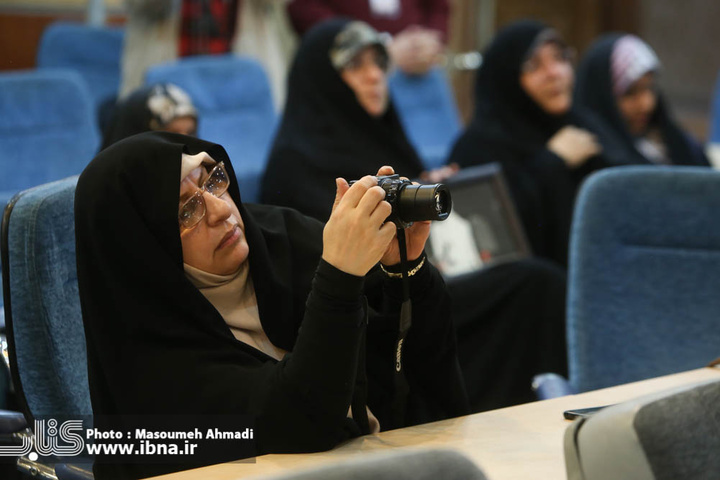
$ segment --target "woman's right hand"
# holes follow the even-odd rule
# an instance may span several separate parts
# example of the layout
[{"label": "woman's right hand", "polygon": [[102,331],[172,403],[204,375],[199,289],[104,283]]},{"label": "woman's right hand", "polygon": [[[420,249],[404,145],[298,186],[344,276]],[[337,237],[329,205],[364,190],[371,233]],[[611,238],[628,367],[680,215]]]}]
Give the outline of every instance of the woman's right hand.
[{"label": "woman's right hand", "polygon": [[375,265],[379,262],[395,235],[396,227],[392,222],[384,223],[391,212],[391,205],[385,200],[386,192],[377,183],[377,178],[369,175],[359,180],[350,187],[345,179],[340,178],[336,179],[337,192],[331,215],[323,231],[323,259],[343,272],[362,277]]},{"label": "woman's right hand", "polygon": [[572,126],[566,126],[559,130],[547,143],[547,148],[561,158],[569,168],[576,168],[584,164],[586,160],[602,151],[602,148],[595,135],[585,130]]}]

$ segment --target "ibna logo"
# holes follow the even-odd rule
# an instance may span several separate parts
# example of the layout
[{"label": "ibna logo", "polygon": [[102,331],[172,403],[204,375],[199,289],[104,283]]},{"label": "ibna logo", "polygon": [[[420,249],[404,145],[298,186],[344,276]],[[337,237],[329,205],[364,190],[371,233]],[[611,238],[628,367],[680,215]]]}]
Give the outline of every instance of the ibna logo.
[{"label": "ibna logo", "polygon": [[72,431],[83,431],[83,420],[68,420],[59,425],[57,419],[39,420],[35,419],[34,437],[29,435],[22,437],[22,444],[13,446],[0,446],[0,456],[28,456],[32,461],[37,460],[38,455],[47,456],[76,456],[85,450],[85,442],[81,435]]}]

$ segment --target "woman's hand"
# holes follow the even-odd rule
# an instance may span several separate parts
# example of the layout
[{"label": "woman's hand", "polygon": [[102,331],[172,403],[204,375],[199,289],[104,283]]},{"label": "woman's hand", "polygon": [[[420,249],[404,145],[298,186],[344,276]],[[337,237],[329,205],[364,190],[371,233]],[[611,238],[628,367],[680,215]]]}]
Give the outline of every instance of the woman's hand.
[{"label": "woman's hand", "polygon": [[390,44],[388,50],[393,63],[405,73],[411,75],[419,75],[424,74],[440,61],[442,51],[444,47],[442,42],[441,33],[437,31],[413,25],[398,33]]},{"label": "woman's hand", "polygon": [[[429,236],[431,221],[420,221],[412,223],[414,224],[405,230],[406,234],[407,257],[408,261],[414,261],[421,255],[425,247],[425,244]],[[399,264],[401,260],[400,256],[399,243],[394,236],[387,250],[380,261],[383,265],[390,266]],[[393,228],[396,228],[393,223]]]},{"label": "woman's hand", "polygon": [[585,130],[572,126],[566,126],[561,129],[548,141],[547,148],[561,158],[569,168],[576,168],[584,164],[587,159],[601,152],[602,148],[598,141],[596,136]]},{"label": "woman's hand", "polygon": [[377,185],[377,178],[367,175],[350,187],[345,179],[340,178],[336,179],[337,192],[331,215],[323,231],[323,259],[343,272],[358,276],[363,276],[384,257],[391,241],[395,236],[395,226],[392,222],[385,223],[385,219],[391,214],[391,206],[385,199],[385,191]]},{"label": "woman's hand", "polygon": [[421,180],[424,182],[433,184],[436,183],[440,183],[457,173],[461,169],[457,163],[452,163],[435,169],[427,171],[423,171],[420,175]]}]

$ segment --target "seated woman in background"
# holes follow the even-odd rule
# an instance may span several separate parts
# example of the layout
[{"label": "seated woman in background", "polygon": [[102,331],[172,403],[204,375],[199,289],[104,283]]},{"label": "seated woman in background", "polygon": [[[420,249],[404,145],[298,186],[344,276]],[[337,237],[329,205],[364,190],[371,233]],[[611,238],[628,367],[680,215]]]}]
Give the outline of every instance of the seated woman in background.
[{"label": "seated woman in background", "polygon": [[475,113],[471,122],[452,150],[449,160],[463,167],[499,161],[534,254],[567,265],[568,243],[575,195],[581,182],[590,172],[610,165],[609,159],[615,161],[609,145],[611,139],[590,116],[578,111],[572,104],[573,69],[568,48],[555,30],[535,21],[520,21],[503,28],[495,37],[486,52],[477,75]]},{"label": "seated woman in background", "polygon": [[129,136],[149,131],[164,131],[194,136],[197,134],[198,122],[197,112],[189,95],[179,87],[168,83],[142,87],[114,106],[108,124],[105,128],[101,150],[118,141]]},{"label": "seated woman in background", "polygon": [[[261,190],[261,202],[291,207],[325,222],[329,217],[335,188],[334,179],[341,175],[347,178],[357,178],[384,165],[392,165],[399,174],[411,178],[418,177],[423,170],[423,165],[405,135],[396,112],[390,101],[386,73],[388,66],[388,54],[378,33],[365,23],[342,20],[332,20],[323,23],[306,34],[292,64],[288,81],[288,95],[281,123],[271,151]],[[349,25],[344,34],[339,33]]]},{"label": "seated woman in background", "polygon": [[[105,430],[126,431],[119,415],[216,415],[243,414],[253,417],[257,453],[310,452],[328,449],[354,436],[468,413],[467,399],[457,365],[454,331],[449,316],[449,299],[440,275],[422,253],[431,222],[417,222],[407,231],[412,326],[405,339],[402,360],[407,392],[396,391],[396,348],[402,287],[398,275],[399,253],[393,224],[383,222],[391,210],[375,177],[365,176],[352,187],[339,178],[331,216],[326,225],[286,208],[242,204],[232,164],[221,146],[183,135],[153,132],[133,136],[102,151],[79,177],[75,198],[78,280],[87,344],[89,381],[95,418]],[[122,465],[95,461],[96,478],[138,478],[199,465],[203,461],[193,458],[187,463]],[[391,167],[383,167],[377,174],[392,174]]]},{"label": "seated woman in background", "polygon": [[[405,135],[389,97],[387,79],[388,56],[380,36],[367,24],[345,20],[331,20],[317,26],[304,37],[291,70],[286,108],[270,157],[263,184],[262,197],[264,202],[288,206],[322,220],[329,218],[336,177],[356,178],[385,164],[392,164],[399,174],[413,178],[421,173],[422,165]],[[541,261],[523,261],[488,268],[448,282],[453,308],[452,315],[458,334],[460,360],[473,411],[489,410],[534,400],[530,386],[534,374],[546,371],[562,372],[566,370],[564,322],[565,276],[560,269]]]},{"label": "seated woman in background", "polygon": [[660,91],[657,79],[661,65],[657,56],[650,46],[634,35],[624,34],[609,34],[598,39],[588,50],[578,68],[578,76],[574,102],[596,114],[618,138],[624,150],[624,157],[634,163],[645,164],[710,165],[700,144],[684,132],[676,123]]}]

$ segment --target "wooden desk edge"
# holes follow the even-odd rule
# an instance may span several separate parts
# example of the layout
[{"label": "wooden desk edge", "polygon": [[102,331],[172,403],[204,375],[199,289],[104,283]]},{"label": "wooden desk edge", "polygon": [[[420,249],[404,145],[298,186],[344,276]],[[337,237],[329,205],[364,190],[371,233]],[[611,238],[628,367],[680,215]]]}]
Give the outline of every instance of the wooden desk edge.
[{"label": "wooden desk edge", "polygon": [[[564,462],[562,452],[562,435],[570,422],[563,419],[562,412],[567,409],[589,407],[617,403],[664,390],[720,378],[720,366],[697,369],[585,393],[552,399],[386,432],[354,439],[329,451],[309,454],[273,454],[257,457],[254,464],[249,460],[216,465],[155,477],[159,480],[232,480],[240,478],[257,478],[289,471],[326,465],[365,453],[387,451],[391,449],[446,448],[458,450],[470,457],[492,480],[518,478],[564,478]],[[518,463],[518,458],[526,458],[527,464]],[[539,475],[538,467],[545,473]]]}]

